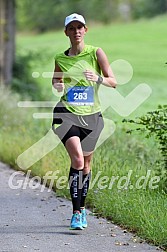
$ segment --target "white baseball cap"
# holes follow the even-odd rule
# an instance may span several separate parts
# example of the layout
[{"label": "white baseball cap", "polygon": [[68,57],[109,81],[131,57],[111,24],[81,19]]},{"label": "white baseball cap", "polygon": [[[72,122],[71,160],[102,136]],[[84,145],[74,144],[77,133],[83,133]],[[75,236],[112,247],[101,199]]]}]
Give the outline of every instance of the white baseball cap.
[{"label": "white baseball cap", "polygon": [[78,21],[83,24],[85,25],[86,24],[85,20],[83,16],[76,13],[74,13],[70,15],[65,18],[65,27],[70,23],[73,21]]}]

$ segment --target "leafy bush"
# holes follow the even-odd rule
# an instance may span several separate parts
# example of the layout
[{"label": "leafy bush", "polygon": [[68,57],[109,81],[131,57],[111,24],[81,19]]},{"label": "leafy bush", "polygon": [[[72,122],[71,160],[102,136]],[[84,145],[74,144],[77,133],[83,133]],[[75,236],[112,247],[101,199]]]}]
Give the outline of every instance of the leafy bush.
[{"label": "leafy bush", "polygon": [[33,67],[36,62],[36,59],[40,60],[39,59],[40,55],[36,52],[34,52],[28,51],[30,52],[22,53],[17,53],[13,67],[13,79],[11,85],[11,89],[16,92],[20,94],[23,98],[27,98],[33,100],[37,100],[42,98],[41,88],[40,87],[38,82],[32,76],[32,71]]},{"label": "leafy bush", "polygon": [[132,14],[135,19],[141,18],[144,17],[150,18],[167,12],[167,4],[166,0],[146,0],[148,1],[142,0],[134,0],[136,1],[131,1],[132,10]]},{"label": "leafy bush", "polygon": [[[123,122],[127,122],[132,123],[143,126],[135,129],[136,130],[141,132],[145,132],[147,138],[151,136],[152,136],[153,133],[158,142],[158,147],[160,151],[162,156],[162,160],[158,160],[158,172],[161,177],[165,191],[167,191],[167,105],[163,105],[165,106],[159,106],[157,110],[150,112],[149,112],[145,115],[136,119],[137,120],[130,120],[124,119]],[[128,132],[130,133],[135,130],[129,130]]]}]

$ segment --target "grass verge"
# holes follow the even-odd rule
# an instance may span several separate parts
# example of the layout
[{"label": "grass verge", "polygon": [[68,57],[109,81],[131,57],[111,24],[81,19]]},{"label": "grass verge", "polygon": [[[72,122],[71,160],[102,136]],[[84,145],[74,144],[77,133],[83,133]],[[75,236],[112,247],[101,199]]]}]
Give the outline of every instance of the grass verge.
[{"label": "grass verge", "polygon": [[[116,133],[112,136],[100,147],[95,152],[92,164],[92,179],[86,205],[91,208],[96,214],[107,218],[113,222],[123,226],[129,230],[134,232],[142,238],[154,244],[164,248],[167,247],[167,205],[166,196],[160,188],[158,179],[156,181],[156,162],[157,148],[153,138],[146,142],[142,136],[130,136],[125,133],[126,129],[124,125],[120,125]],[[0,138],[1,142],[0,153],[0,160],[9,164],[16,169],[20,169],[15,161],[18,156],[45,135],[50,127],[50,120],[44,123],[38,122],[32,123],[32,114],[35,110],[22,111],[22,109],[17,107],[18,96],[11,94],[9,90],[1,90],[0,108],[1,124],[1,133]],[[62,145],[60,145],[27,170],[31,170],[31,176],[39,176],[43,179],[49,171],[51,175],[57,171],[57,178],[54,178],[53,188],[59,196],[70,198],[68,187],[68,173],[70,164],[69,159]],[[52,176],[47,181],[47,186],[50,186]]]}]

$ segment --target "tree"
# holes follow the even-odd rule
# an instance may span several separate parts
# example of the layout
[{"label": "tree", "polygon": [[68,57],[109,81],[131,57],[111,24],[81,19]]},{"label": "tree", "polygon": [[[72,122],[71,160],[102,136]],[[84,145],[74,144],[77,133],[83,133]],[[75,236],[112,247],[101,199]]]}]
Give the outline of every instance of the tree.
[{"label": "tree", "polygon": [[11,82],[12,78],[12,71],[14,59],[15,51],[15,0],[0,0],[0,84],[8,84]]},{"label": "tree", "polygon": [[134,0],[136,1],[131,0],[131,4],[133,8],[133,14],[134,18],[148,17],[149,18],[153,17],[157,15],[163,14],[167,12],[167,0],[146,0],[148,1],[142,0]]}]

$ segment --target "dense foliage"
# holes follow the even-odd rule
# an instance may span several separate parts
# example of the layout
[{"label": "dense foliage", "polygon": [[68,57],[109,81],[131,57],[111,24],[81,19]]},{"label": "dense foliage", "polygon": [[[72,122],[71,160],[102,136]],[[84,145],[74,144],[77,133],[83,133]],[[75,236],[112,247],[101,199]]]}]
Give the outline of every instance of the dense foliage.
[{"label": "dense foliage", "polygon": [[27,51],[26,53],[20,52],[19,51],[16,55],[15,60],[13,67],[13,79],[11,85],[11,89],[16,92],[20,94],[25,100],[25,98],[33,100],[43,99],[40,85],[35,78],[32,77],[33,67],[33,66],[37,64],[37,60],[41,59],[41,55],[40,52],[36,53],[38,52]]},{"label": "dense foliage", "polygon": [[17,18],[18,28],[27,30],[32,29],[41,32],[52,29],[63,27],[64,21],[64,17],[70,13],[77,12],[85,16],[89,22],[97,22],[108,23],[114,20],[120,20],[127,21],[134,18],[148,17],[152,17],[167,12],[167,0],[130,0],[126,1],[120,0],[95,0],[87,1],[85,6],[85,0],[67,0],[48,0],[46,4],[43,0],[35,0],[37,1],[29,0],[16,0],[17,6]]},{"label": "dense foliage", "polygon": [[134,18],[149,17],[153,17],[157,15],[163,14],[163,13],[167,12],[167,1],[165,0],[146,0],[148,1],[142,0],[134,0],[133,3],[133,14]]},{"label": "dense foliage", "polygon": [[[149,111],[146,115],[142,116],[135,120],[122,120],[125,122],[135,123],[135,124],[143,126],[143,127],[136,128],[136,130],[144,132],[146,132],[146,136],[147,138],[153,135],[154,135],[158,142],[159,149],[162,155],[162,159],[160,162],[158,159],[158,171],[162,181],[164,182],[165,189],[167,192],[167,105],[163,105],[165,106],[159,106],[157,110],[150,112]],[[128,131],[132,133],[133,130]]]}]

